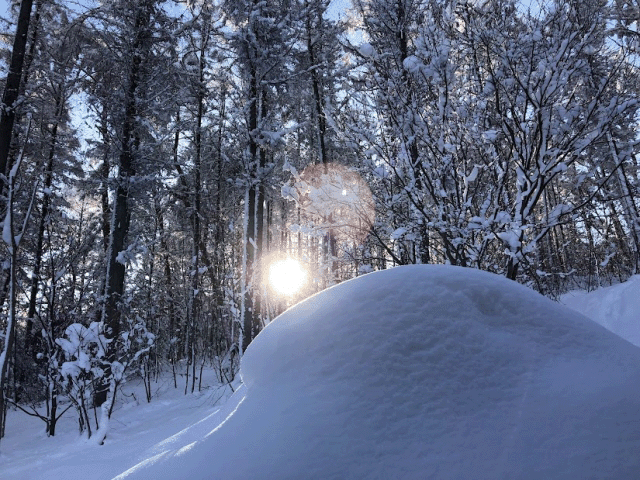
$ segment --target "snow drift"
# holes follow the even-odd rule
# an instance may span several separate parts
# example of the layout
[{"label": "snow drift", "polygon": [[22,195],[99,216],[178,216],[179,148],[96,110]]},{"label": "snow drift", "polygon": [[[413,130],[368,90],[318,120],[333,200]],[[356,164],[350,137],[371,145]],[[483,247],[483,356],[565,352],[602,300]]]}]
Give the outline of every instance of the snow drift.
[{"label": "snow drift", "polygon": [[562,296],[561,302],[573,309],[583,314],[613,332],[637,346],[640,346],[640,275],[634,275],[625,282],[620,284],[598,289],[592,292],[578,291],[573,291]]},{"label": "snow drift", "polygon": [[407,266],[370,274],[336,286],[302,302],[273,321],[253,342],[242,360],[243,386],[228,403],[226,419],[201,440],[145,460],[119,477],[130,479],[361,479],[488,478],[531,479],[637,478],[640,471],[640,350],[592,321],[509,280],[477,270],[443,266]]}]

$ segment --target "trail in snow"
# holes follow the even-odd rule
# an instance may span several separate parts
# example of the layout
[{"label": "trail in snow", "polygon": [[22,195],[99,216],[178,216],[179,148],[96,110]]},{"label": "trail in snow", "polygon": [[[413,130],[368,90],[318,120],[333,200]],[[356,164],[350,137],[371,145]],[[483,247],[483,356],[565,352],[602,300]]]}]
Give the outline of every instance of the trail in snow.
[{"label": "trail in snow", "polygon": [[[184,387],[174,389],[170,378],[165,377],[158,383],[152,382],[154,397],[149,405],[145,402],[143,385],[134,381],[124,386],[124,392],[130,396],[121,399],[113,414],[107,439],[104,445],[100,446],[78,437],[77,418],[72,408],[60,420],[55,437],[47,438],[44,432],[44,422],[18,411],[9,411],[7,432],[0,445],[0,479],[5,480],[40,480],[63,479],[109,480],[139,461],[173,450],[200,439],[210,431],[209,422],[220,423],[215,419],[231,392],[217,385],[212,371],[205,371],[204,390],[194,395],[183,395]],[[132,393],[140,400],[140,404],[133,401]]]}]

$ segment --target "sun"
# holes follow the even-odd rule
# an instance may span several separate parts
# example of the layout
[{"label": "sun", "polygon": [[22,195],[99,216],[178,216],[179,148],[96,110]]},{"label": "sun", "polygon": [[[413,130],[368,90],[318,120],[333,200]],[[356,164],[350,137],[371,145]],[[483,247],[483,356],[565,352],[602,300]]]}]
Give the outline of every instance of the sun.
[{"label": "sun", "polygon": [[269,282],[273,289],[279,293],[288,296],[293,295],[299,291],[306,283],[306,273],[300,262],[290,258],[286,258],[272,263],[269,268]]}]

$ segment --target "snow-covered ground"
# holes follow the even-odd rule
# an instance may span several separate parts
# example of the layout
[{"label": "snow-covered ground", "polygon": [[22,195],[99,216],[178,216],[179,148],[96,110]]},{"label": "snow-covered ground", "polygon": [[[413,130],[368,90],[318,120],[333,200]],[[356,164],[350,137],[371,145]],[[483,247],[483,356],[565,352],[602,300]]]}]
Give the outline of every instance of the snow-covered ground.
[{"label": "snow-covered ground", "polygon": [[[589,319],[504,278],[476,270],[442,266],[407,266],[370,274],[339,285],[306,300],[276,319],[255,339],[242,360],[243,385],[228,401],[214,402],[225,393],[211,387],[201,395],[185,397],[169,388],[149,404],[117,410],[105,446],[98,446],[78,440],[71,415],[59,438],[34,437],[34,424],[42,431],[41,422],[11,411],[6,437],[0,444],[0,479],[108,479],[120,474],[117,479],[362,479],[367,478],[508,479],[640,479],[640,350]],[[592,297],[611,324],[626,323],[628,336],[634,333],[630,320],[640,318],[638,277],[631,282],[580,297],[579,306],[585,306]]]},{"label": "snow-covered ground", "polygon": [[215,416],[230,394],[230,389],[218,386],[212,371],[204,371],[203,391],[184,396],[184,383],[174,390],[172,378],[166,377],[152,384],[153,397],[151,403],[147,404],[142,384],[135,382],[125,385],[124,391],[128,396],[121,399],[114,411],[107,439],[103,447],[79,437],[77,419],[73,409],[67,411],[58,423],[56,436],[47,439],[42,421],[18,411],[9,411],[5,437],[0,442],[0,480],[106,480],[111,479],[141,459],[171,447],[176,443],[193,441],[210,431],[209,421]]},{"label": "snow-covered ground", "polygon": [[561,303],[583,314],[637,346],[640,346],[640,275],[634,275],[627,281],[621,284],[605,287],[589,293],[582,291],[574,291],[562,296]]}]

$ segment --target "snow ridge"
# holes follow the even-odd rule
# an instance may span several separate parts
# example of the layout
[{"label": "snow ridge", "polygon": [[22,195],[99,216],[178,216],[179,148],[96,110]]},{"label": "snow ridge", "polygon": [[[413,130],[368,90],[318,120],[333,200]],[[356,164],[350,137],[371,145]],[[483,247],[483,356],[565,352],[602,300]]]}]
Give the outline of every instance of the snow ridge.
[{"label": "snow ridge", "polygon": [[640,470],[638,426],[640,422],[640,350],[592,321],[509,280],[477,270],[446,266],[416,265],[377,272],[337,285],[291,308],[263,330],[246,351],[241,368],[245,389],[231,403],[235,409],[215,431],[182,453],[164,457],[133,470],[128,478],[246,479],[479,478],[541,479],[632,478]]}]

